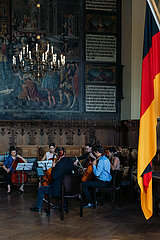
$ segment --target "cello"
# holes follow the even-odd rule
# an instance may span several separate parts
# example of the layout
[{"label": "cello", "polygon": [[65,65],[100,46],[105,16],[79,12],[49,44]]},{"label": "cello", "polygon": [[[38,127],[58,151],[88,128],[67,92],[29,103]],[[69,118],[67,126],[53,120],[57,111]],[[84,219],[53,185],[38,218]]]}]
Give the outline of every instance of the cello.
[{"label": "cello", "polygon": [[[86,163],[84,168],[86,168],[86,169],[83,174],[82,179],[82,181],[89,181],[93,179],[94,178],[93,167],[92,161],[89,159],[88,159],[87,163]],[[99,156],[96,160],[98,165],[98,161],[100,157]]]},{"label": "cello", "polygon": [[50,159],[48,160],[53,160],[53,164],[51,168],[50,168],[44,172],[44,176],[42,177],[41,184],[43,186],[49,186],[47,185],[51,184],[52,180],[52,174],[51,176],[52,169],[56,164],[59,160],[60,161],[63,156],[64,151],[63,153],[63,151],[64,150],[60,151],[58,156],[54,155],[52,159]]},{"label": "cello", "polygon": [[17,171],[16,168],[18,163],[23,163],[24,161],[18,157],[20,156],[18,154],[16,158],[16,159],[13,160],[12,166],[13,172],[12,171],[11,179],[12,183],[17,184],[23,184],[27,182],[27,174],[22,171]]}]

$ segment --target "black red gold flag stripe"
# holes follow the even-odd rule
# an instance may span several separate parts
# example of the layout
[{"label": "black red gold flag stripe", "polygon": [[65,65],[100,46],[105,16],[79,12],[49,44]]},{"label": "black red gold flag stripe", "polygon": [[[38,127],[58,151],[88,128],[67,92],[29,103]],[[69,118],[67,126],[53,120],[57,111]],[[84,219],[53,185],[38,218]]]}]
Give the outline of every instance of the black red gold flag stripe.
[{"label": "black red gold flag stripe", "polygon": [[142,72],[141,95],[141,104],[140,123],[139,134],[138,157],[138,170],[137,175],[138,181],[141,191],[141,205],[145,218],[148,219],[152,216],[153,212],[152,193],[152,177],[151,164],[152,160],[156,153],[157,149],[157,140],[156,133],[157,119],[160,115],[160,30],[156,16],[151,1],[147,0],[146,3],[146,15],[145,19],[144,42],[143,58],[142,67]]}]

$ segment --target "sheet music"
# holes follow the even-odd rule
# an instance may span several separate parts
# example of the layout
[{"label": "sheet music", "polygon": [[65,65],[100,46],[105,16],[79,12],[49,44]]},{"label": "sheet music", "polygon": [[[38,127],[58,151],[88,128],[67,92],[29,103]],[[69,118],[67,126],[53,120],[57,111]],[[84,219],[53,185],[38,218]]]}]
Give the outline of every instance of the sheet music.
[{"label": "sheet music", "polygon": [[33,166],[33,163],[18,163],[16,169],[18,171],[23,171],[21,170],[27,171],[31,171]]},{"label": "sheet music", "polygon": [[47,170],[52,167],[52,165],[53,161],[51,160],[47,160],[49,161],[37,161],[38,165],[38,167],[42,167],[44,169],[42,170]]}]

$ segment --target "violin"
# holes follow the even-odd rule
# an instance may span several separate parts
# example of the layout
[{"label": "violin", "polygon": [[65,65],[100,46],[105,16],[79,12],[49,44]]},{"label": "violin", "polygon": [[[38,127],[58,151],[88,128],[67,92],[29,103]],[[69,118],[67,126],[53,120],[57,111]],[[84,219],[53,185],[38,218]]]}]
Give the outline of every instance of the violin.
[{"label": "violin", "polygon": [[21,171],[17,171],[16,168],[18,163],[23,163],[24,161],[18,158],[17,158],[13,160],[12,167],[13,171],[11,177],[11,179],[12,183],[17,184],[23,184],[27,182],[27,174]]}]

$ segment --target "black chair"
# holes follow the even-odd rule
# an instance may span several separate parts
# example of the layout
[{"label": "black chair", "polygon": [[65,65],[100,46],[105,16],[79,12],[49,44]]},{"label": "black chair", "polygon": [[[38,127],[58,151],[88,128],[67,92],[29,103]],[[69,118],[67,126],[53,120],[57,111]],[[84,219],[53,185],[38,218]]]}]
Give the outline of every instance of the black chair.
[{"label": "black chair", "polygon": [[[66,201],[66,212],[68,212],[68,200],[77,198],[78,199],[80,200],[80,217],[84,216],[83,215],[82,195],[82,187],[81,176],[77,175],[65,175],[64,179],[61,186],[61,220],[64,220],[64,209],[65,199]],[[49,196],[48,197],[48,214],[50,214],[50,199],[53,197]]]},{"label": "black chair", "polygon": [[115,207],[116,197],[116,193],[119,192],[120,194],[120,203],[121,201],[121,192],[122,176],[122,171],[118,170],[113,170],[115,171],[111,171],[112,179],[110,183],[107,187],[98,187],[94,188],[94,208],[96,208],[96,194],[99,192],[103,193],[107,193],[111,195],[112,203],[112,208],[114,211]]},{"label": "black chair", "polygon": [[133,199],[133,172],[135,168],[133,167],[135,166],[130,166],[132,167],[129,167],[128,171],[128,175],[127,179],[122,179],[122,189],[124,188],[128,188],[129,196],[131,202]]}]

